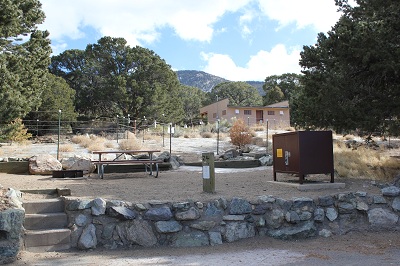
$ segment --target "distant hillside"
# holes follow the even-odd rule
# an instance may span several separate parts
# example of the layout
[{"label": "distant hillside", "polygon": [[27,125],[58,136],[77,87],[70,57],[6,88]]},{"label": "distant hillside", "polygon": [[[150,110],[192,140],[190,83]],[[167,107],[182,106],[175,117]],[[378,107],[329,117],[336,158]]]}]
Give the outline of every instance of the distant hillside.
[{"label": "distant hillside", "polygon": [[[230,81],[223,78],[206,73],[207,72],[192,70],[181,70],[176,72],[178,76],[180,83],[189,86],[196,87],[206,92],[210,92],[212,89],[214,87],[220,83]],[[258,90],[261,95],[265,94],[262,88],[264,82],[256,81],[244,81],[254,87]]]}]

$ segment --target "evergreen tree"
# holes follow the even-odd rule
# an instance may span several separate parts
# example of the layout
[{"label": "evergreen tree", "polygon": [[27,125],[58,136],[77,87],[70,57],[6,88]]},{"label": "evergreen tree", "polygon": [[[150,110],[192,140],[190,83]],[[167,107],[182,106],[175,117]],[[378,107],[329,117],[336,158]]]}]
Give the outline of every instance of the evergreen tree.
[{"label": "evergreen tree", "polygon": [[[36,25],[42,23],[45,17],[42,11],[40,2],[36,0],[17,0],[13,1],[5,0],[0,0],[1,11],[0,12],[0,77],[0,120],[7,123],[24,116],[30,111],[41,104],[42,89],[46,87],[47,69],[50,62],[50,42],[48,38],[48,32],[38,30]],[[29,36],[28,40],[24,41],[22,36]]]},{"label": "evergreen tree", "polygon": [[317,43],[313,46],[305,46],[301,54],[300,64],[303,68],[302,89],[296,95],[291,104],[292,117],[298,125],[309,128],[332,128],[339,132],[358,129],[366,134],[370,134],[374,132],[389,132],[393,134],[399,133],[400,101],[400,51],[399,47],[400,39],[400,2],[396,0],[356,0],[357,5],[349,5],[347,0],[336,0],[336,4],[343,13],[340,19],[327,35],[319,33]]}]

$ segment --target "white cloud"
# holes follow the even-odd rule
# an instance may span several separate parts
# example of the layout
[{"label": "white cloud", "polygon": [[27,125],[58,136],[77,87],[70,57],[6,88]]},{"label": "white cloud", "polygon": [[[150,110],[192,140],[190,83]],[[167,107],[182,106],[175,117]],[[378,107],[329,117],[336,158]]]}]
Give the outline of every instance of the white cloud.
[{"label": "white cloud", "polygon": [[259,6],[263,13],[271,19],[278,21],[280,27],[284,27],[291,23],[295,23],[297,28],[300,29],[309,26],[313,26],[317,32],[327,32],[338,20],[341,14],[336,12],[335,2],[332,0],[278,0],[259,0]]},{"label": "white cloud", "polygon": [[99,31],[100,35],[106,35],[114,37],[123,37],[128,40],[130,45],[135,45],[145,42],[151,43],[158,39],[159,34],[158,30],[168,26],[173,28],[178,36],[184,40],[194,40],[206,42],[210,42],[214,32],[213,25],[221,16],[227,12],[234,12],[246,5],[250,0],[240,0],[236,1],[222,0],[217,1],[211,0],[194,1],[182,0],[133,0],[129,1],[123,0],[71,0],[67,1],[41,0],[43,5],[43,9],[47,17],[40,29],[46,29],[50,31],[52,39],[59,41],[66,37],[73,39],[81,38],[84,36],[83,27],[91,27]]},{"label": "white cloud", "polygon": [[252,56],[246,65],[246,67],[237,66],[229,55],[209,53],[202,53],[202,59],[208,63],[203,70],[208,73],[225,78],[232,81],[245,81],[254,80],[263,81],[267,76],[276,75],[280,75],[286,73],[300,73],[301,69],[299,65],[300,53],[300,49],[294,49],[288,52],[286,48],[283,44],[278,44],[269,51],[259,51],[256,55]]}]

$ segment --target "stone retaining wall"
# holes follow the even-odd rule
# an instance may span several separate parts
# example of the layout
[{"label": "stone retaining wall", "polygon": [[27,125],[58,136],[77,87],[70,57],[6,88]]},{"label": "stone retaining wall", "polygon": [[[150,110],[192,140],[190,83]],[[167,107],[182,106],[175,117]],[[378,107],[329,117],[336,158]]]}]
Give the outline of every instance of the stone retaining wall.
[{"label": "stone retaining wall", "polygon": [[350,231],[381,230],[400,230],[399,218],[400,212],[400,189],[394,186],[382,188],[382,195],[370,195],[365,192],[358,192],[326,196],[322,196],[316,199],[306,198],[294,198],[290,201],[270,196],[261,196],[252,200],[237,198],[229,200],[222,198],[209,202],[201,202],[189,201],[172,203],[168,202],[154,202],[143,204],[134,204],[113,200],[107,201],[101,198],[89,200],[66,198],[66,209],[69,219],[69,224],[72,231],[72,246],[82,249],[89,249],[101,246],[108,248],[130,247],[136,245],[148,247],[165,246],[185,247],[192,246],[218,245],[224,242],[231,242],[260,235],[283,239],[305,238],[315,236],[329,237],[333,234],[340,235]]}]

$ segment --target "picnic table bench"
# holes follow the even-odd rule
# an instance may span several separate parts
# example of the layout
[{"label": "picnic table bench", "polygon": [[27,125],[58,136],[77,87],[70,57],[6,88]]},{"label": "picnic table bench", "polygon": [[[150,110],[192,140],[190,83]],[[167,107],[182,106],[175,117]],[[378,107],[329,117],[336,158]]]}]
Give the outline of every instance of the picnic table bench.
[{"label": "picnic table bench", "polygon": [[[153,175],[153,166],[155,166],[155,173],[154,177],[157,178],[159,170],[158,164],[164,162],[162,161],[153,159],[153,154],[156,152],[160,152],[160,150],[107,150],[103,151],[93,151],[92,154],[98,154],[99,156],[98,160],[92,160],[92,163],[96,164],[98,175],[103,180],[104,172],[104,167],[108,165],[118,165],[139,164],[143,164],[145,168],[146,174],[149,169],[150,175]],[[148,153],[149,157],[148,159],[139,159],[119,160],[120,157],[125,154],[132,155],[136,155],[141,153]],[[102,157],[103,154],[120,154],[113,160],[104,160]]]}]

